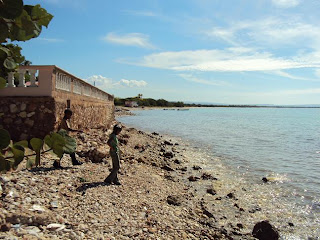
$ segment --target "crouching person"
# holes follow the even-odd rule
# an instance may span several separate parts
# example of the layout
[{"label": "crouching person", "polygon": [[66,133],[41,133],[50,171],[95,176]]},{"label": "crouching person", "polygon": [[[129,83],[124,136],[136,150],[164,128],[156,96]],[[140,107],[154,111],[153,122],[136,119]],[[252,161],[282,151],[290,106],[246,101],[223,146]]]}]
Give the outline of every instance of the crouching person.
[{"label": "crouching person", "polygon": [[117,175],[120,168],[120,160],[119,153],[118,140],[117,135],[121,132],[122,128],[120,125],[115,125],[107,143],[110,148],[110,155],[112,159],[112,170],[108,177],[104,180],[104,182],[109,184],[113,183],[116,185],[121,185],[121,183],[120,183]]},{"label": "crouching person", "polygon": [[[69,119],[71,119],[73,113],[71,109],[66,109],[64,112],[64,116],[62,120],[59,125],[58,130],[64,129],[67,133],[72,132],[81,132],[83,131],[71,129],[70,126]],[[76,157],[75,152],[74,152],[70,154],[70,156],[72,160],[72,164],[75,165],[81,165],[82,163],[77,160]],[[61,157],[59,160],[55,160],[53,167],[57,169],[62,169],[61,164],[60,166],[61,159]]]}]

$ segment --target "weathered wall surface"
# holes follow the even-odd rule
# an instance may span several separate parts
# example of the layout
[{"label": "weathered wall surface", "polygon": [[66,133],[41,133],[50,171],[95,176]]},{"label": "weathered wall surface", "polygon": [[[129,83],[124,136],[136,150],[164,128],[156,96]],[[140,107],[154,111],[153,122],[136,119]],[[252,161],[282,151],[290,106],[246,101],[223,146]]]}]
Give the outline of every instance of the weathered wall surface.
[{"label": "weathered wall surface", "polygon": [[24,139],[29,139],[33,137],[39,137],[43,138],[47,133],[53,130],[55,123],[55,117],[54,113],[55,105],[53,97],[0,97],[0,125],[1,125],[10,132],[12,139],[16,141]]},{"label": "weathered wall surface", "polygon": [[72,94],[60,91],[54,93],[54,97],[56,102],[55,106],[56,118],[57,125],[61,120],[64,114],[64,111],[67,107],[67,101],[70,100],[70,107],[73,112],[73,115],[71,121],[71,127],[76,129],[95,128],[109,128],[110,124],[114,119],[114,104],[113,99],[108,101],[104,101],[96,99],[75,94]]},{"label": "weathered wall surface", "polygon": [[109,128],[110,124],[114,119],[114,106],[113,99],[109,101],[104,101],[79,95],[61,92],[55,92],[53,97],[0,97],[0,125],[1,125],[10,132],[12,139],[16,141],[24,139],[30,139],[33,137],[37,137],[42,138],[52,131],[56,130],[59,123],[63,117],[64,111],[67,107],[67,103],[69,100],[70,107],[74,113],[71,122],[71,127],[76,129],[97,128]]}]

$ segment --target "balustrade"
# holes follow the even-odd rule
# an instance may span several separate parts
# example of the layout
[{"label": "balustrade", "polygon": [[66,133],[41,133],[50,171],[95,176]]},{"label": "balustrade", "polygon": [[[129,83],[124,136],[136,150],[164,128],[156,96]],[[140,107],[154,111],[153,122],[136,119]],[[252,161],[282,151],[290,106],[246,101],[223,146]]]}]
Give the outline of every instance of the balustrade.
[{"label": "balustrade", "polygon": [[113,96],[99,89],[55,66],[51,65],[52,66],[20,66],[16,72],[12,72],[8,73],[7,84],[5,88],[0,90],[0,96],[54,96],[53,91],[66,91],[71,93],[85,96],[97,99],[111,101],[113,100]]}]

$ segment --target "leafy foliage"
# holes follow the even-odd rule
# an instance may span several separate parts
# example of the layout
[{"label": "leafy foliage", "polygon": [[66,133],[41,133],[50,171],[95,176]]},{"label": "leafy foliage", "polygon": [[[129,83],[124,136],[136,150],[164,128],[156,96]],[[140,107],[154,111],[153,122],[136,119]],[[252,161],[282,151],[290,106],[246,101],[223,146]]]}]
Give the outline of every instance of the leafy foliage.
[{"label": "leafy foliage", "polygon": [[17,45],[11,44],[10,41],[26,41],[39,36],[42,30],[42,26],[47,27],[53,17],[53,16],[38,4],[34,6],[30,5],[24,5],[23,0],[0,0],[0,70],[0,88],[3,87],[3,79],[7,77],[8,72],[13,71],[17,68],[19,64],[25,62],[25,58],[21,54],[21,48]]},{"label": "leafy foliage", "polygon": [[29,142],[25,140],[14,143],[12,141],[9,132],[3,129],[0,129],[0,172],[8,171],[11,169],[16,169],[21,162],[25,159],[27,159],[26,167],[29,168],[40,165],[41,154],[48,152],[52,152],[60,158],[62,157],[64,153],[71,153],[75,152],[77,145],[75,139],[69,136],[65,130],[61,130],[57,133],[53,132],[46,136],[44,140],[37,138],[32,138]]}]

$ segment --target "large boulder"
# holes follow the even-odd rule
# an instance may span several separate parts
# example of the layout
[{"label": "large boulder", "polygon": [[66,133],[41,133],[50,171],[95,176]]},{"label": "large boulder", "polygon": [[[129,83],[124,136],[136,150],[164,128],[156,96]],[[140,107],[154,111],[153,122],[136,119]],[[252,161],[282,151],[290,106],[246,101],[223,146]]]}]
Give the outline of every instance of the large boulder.
[{"label": "large boulder", "polygon": [[278,240],[279,238],[279,234],[276,228],[273,226],[267,221],[260,221],[262,222],[258,222],[254,227],[252,234],[255,237],[260,240]]}]

